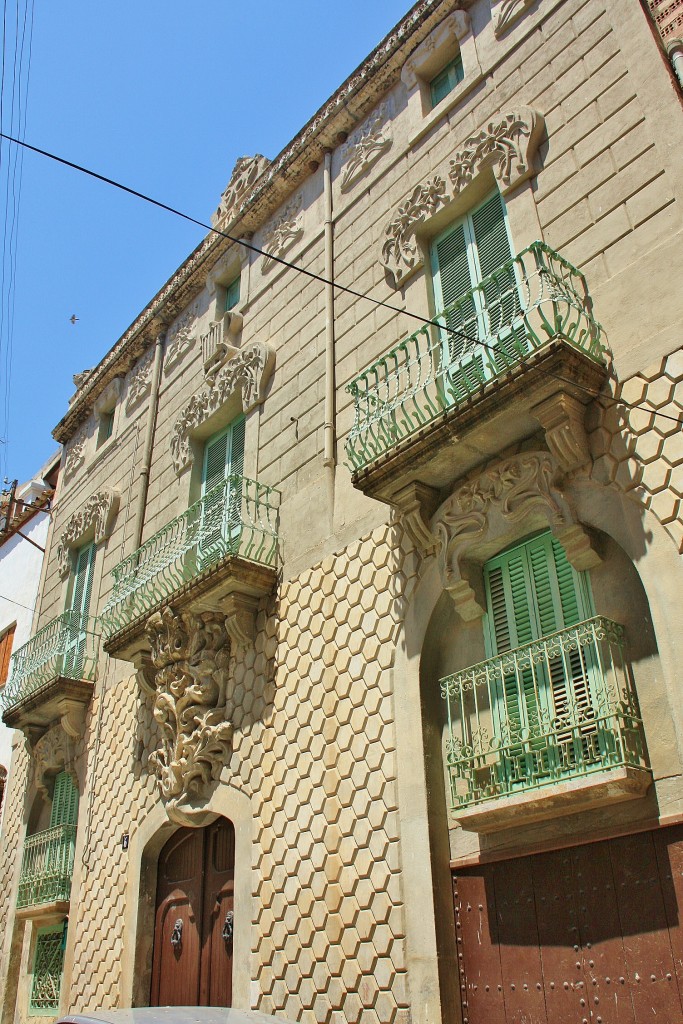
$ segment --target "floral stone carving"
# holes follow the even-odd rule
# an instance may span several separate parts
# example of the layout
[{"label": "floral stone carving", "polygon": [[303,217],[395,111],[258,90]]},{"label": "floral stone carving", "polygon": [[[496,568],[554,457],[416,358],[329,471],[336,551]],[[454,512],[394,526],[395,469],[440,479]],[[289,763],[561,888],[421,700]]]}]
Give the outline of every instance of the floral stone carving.
[{"label": "floral stone carving", "polygon": [[60,573],[64,578],[71,570],[71,551],[82,543],[86,535],[93,531],[95,543],[99,543],[110,535],[119,505],[120,497],[117,491],[105,488],[87,498],[81,509],[70,518],[61,534],[57,549],[57,555]]},{"label": "floral stone carving", "polygon": [[243,410],[246,413],[257,404],[263,401],[265,389],[271,376],[275,361],[275,352],[270,346],[262,343],[256,343],[241,350],[228,362],[216,377],[214,383],[190,399],[173,428],[171,439],[171,454],[177,475],[194,460],[190,442],[192,432],[222,406],[237,389],[241,389]]},{"label": "floral stone carving", "polygon": [[287,205],[272,227],[264,237],[263,245],[266,255],[264,256],[262,268],[264,273],[278,261],[273,257],[282,257],[303,235],[302,195],[299,195]]},{"label": "floral stone carving", "polygon": [[52,781],[57,774],[63,770],[68,771],[77,783],[74,771],[74,761],[75,757],[74,742],[75,737],[69,736],[59,723],[50,727],[35,743],[32,748],[33,760],[33,777],[35,786],[45,799],[50,799],[51,795],[50,790]]},{"label": "floral stone carving", "polygon": [[530,8],[534,0],[501,0],[497,8],[494,8],[494,32],[497,38],[499,38],[506,33],[511,26]]},{"label": "floral stone carving", "polygon": [[389,121],[392,113],[388,103],[384,103],[370,117],[363,126],[354,132],[342,147],[341,156],[345,164],[340,187],[342,192],[348,191],[379,159],[392,145],[392,139],[390,134]]},{"label": "floral stone carving", "polygon": [[217,780],[230,752],[233,729],[232,724],[225,720],[230,643],[224,616],[217,612],[179,613],[168,607],[150,617],[146,627],[154,670],[154,716],[161,730],[162,745],[150,755],[149,762],[156,774],[160,792],[170,819],[179,824],[195,823],[202,810],[195,805],[206,799],[208,786]]},{"label": "floral stone carving", "polygon": [[87,444],[87,434],[84,429],[75,435],[70,444],[66,454],[64,470],[65,479],[68,479],[75,475],[85,463],[85,452]]},{"label": "floral stone carving", "polygon": [[415,238],[416,227],[431,217],[449,201],[446,192],[446,183],[443,177],[437,175],[427,181],[415,187],[407,199],[399,208],[395,216],[385,229],[385,239],[382,249],[382,263],[394,279],[394,285],[398,288],[409,275],[422,264],[422,256]]},{"label": "floral stone carving", "polygon": [[195,304],[183,314],[174,323],[168,333],[168,346],[165,361],[165,370],[167,374],[176,364],[180,362],[195,343],[196,335],[195,327],[197,318],[197,308]]},{"label": "floral stone carving", "polygon": [[450,593],[462,618],[470,621],[484,614],[484,602],[479,600],[472,585],[466,560],[479,547],[482,562],[494,550],[535,528],[549,526],[566,551],[569,561],[579,570],[595,567],[600,561],[583,526],[577,522],[572,509],[556,483],[557,465],[548,452],[529,452],[520,454],[488,467],[476,478],[460,487],[441,505],[432,522],[432,530],[437,540],[437,557],[444,588]]},{"label": "floral stone carving", "polygon": [[228,185],[222,195],[220,204],[212,219],[212,226],[216,227],[219,223],[227,223],[253,187],[256,181],[270,164],[270,160],[259,153],[252,157],[241,157],[236,162]]},{"label": "floral stone carving", "polygon": [[544,129],[544,121],[541,115],[530,108],[521,109],[490,122],[474,135],[468,138],[450,162],[449,176],[455,195],[462,191],[484,168],[491,167],[503,194],[510,191],[536,172],[533,161]]},{"label": "floral stone carving", "polygon": [[151,393],[152,379],[153,352],[150,350],[141,360],[133,371],[128,387],[128,392],[126,402],[126,412],[129,413]]}]

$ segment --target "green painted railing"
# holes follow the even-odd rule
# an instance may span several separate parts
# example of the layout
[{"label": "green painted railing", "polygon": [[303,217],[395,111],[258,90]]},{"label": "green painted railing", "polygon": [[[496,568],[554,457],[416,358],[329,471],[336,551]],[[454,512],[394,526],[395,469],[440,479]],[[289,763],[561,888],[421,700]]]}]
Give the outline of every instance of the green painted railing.
[{"label": "green painted railing", "polygon": [[355,419],[345,446],[352,471],[360,470],[430,422],[469,399],[487,383],[500,376],[553,339],[562,340],[599,362],[605,361],[600,325],[594,320],[585,278],[578,270],[543,243],[535,242],[434,318],[440,327],[425,325],[369,367],[346,387],[354,399]]},{"label": "green painted railing", "polygon": [[0,699],[0,709],[4,714],[50,681],[59,677],[90,681],[94,681],[99,653],[99,625],[96,618],[87,616],[77,612],[65,612],[51,621],[12,655],[10,677]]},{"label": "green painted railing", "polygon": [[67,901],[70,896],[76,836],[76,825],[59,825],[25,838],[24,850],[19,883],[17,904],[19,908],[55,901]]},{"label": "green painted railing", "polygon": [[451,788],[451,806],[456,810],[515,793],[618,767],[648,768],[641,716],[625,651],[623,626],[598,616],[478,664],[440,680],[441,692],[448,705],[447,765]]},{"label": "green painted railing", "polygon": [[231,475],[205,495],[185,512],[169,523],[112,570],[113,581],[111,595],[101,614],[103,634],[111,636],[156,604],[169,598],[182,587],[229,553],[268,566],[274,566],[277,558],[280,495],[277,491],[241,476]]}]

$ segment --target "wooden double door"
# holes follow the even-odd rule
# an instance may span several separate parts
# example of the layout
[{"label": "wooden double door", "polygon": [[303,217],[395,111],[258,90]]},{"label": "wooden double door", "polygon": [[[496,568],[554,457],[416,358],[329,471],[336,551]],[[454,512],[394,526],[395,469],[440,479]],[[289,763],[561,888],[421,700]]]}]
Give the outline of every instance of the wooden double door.
[{"label": "wooden double door", "polygon": [[453,875],[463,1017],[470,1024],[645,1024],[682,1024],[683,1016],[683,827],[678,826],[538,855],[464,869]]},{"label": "wooden double door", "polygon": [[233,825],[225,819],[221,819],[204,829],[180,828],[168,841],[159,855],[152,975],[150,1004],[155,1006],[172,1005],[192,1005],[232,1006],[233,911],[235,842]]}]

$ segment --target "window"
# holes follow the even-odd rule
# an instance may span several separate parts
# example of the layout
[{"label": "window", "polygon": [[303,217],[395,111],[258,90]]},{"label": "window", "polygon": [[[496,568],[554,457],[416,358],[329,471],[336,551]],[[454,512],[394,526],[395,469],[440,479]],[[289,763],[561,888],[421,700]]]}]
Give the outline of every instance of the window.
[{"label": "window", "polygon": [[[592,747],[597,731],[598,684],[592,648],[549,643],[542,651],[502,660],[500,681],[493,696],[493,722],[500,744],[500,781],[509,786],[541,780],[545,776],[571,770],[575,763],[601,759],[599,747],[607,738],[598,736],[598,746]],[[572,569],[560,544],[547,532],[492,558],[484,568],[487,607],[485,634],[487,658],[494,658],[567,629],[593,616],[589,577]]]},{"label": "window", "polygon": [[459,54],[455,59],[451,60],[429,83],[430,87],[431,105],[435,107],[464,79],[464,71],[462,58]]},{"label": "window", "polygon": [[0,637],[0,686],[4,686],[8,678],[10,661],[16,625],[16,623],[10,626]]},{"label": "window", "polygon": [[62,771],[55,778],[51,811],[50,824],[50,829],[63,825],[77,825],[78,813],[78,789],[71,776],[68,772]]},{"label": "window", "polygon": [[74,569],[70,577],[65,620],[67,632],[67,641],[65,647],[63,670],[67,678],[79,678],[84,668],[88,631],[88,618],[92,591],[95,555],[95,543],[90,543],[77,550]]},{"label": "window", "polygon": [[55,1015],[58,1010],[64,957],[65,939],[66,932],[63,924],[38,928],[37,932],[33,966],[33,975],[29,1010],[30,1014],[38,1014]]},{"label": "window", "polygon": [[226,287],[225,304],[225,312],[232,310],[238,303],[240,299],[240,278],[238,277]]},{"label": "window", "polygon": [[114,422],[114,410],[106,412],[103,412],[99,419],[99,426],[97,442],[97,448],[101,447],[112,435]]},{"label": "window", "polygon": [[226,553],[239,534],[241,526],[241,502],[244,455],[245,419],[241,415],[226,428],[207,440],[204,451],[202,483],[202,516],[200,549],[205,560],[212,561]]},{"label": "window", "polygon": [[512,258],[512,248],[504,202],[497,191],[435,240],[430,249],[436,309],[447,330],[443,331],[443,360],[448,369],[449,387],[456,401],[466,396],[484,381],[518,360],[523,351],[523,333],[514,322],[521,308]]}]

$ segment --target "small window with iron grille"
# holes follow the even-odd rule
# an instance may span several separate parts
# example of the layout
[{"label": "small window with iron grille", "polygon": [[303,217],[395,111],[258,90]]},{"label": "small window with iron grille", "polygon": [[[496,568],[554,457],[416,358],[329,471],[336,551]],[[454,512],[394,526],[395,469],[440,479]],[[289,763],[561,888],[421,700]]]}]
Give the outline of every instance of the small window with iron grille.
[{"label": "small window with iron grille", "polygon": [[55,1015],[58,1011],[64,958],[65,926],[60,924],[38,929],[36,938],[29,1009],[30,1015]]}]

